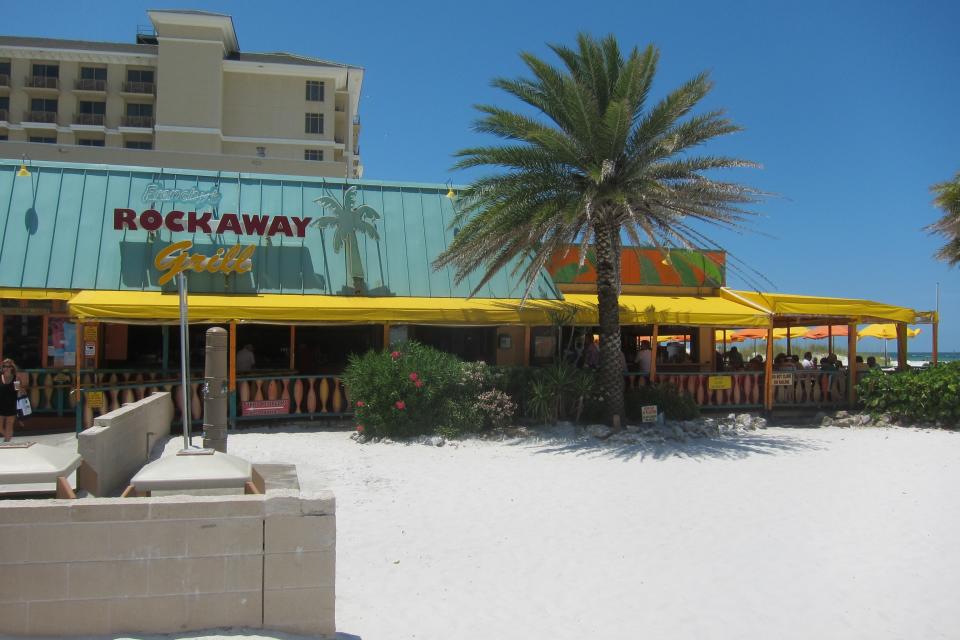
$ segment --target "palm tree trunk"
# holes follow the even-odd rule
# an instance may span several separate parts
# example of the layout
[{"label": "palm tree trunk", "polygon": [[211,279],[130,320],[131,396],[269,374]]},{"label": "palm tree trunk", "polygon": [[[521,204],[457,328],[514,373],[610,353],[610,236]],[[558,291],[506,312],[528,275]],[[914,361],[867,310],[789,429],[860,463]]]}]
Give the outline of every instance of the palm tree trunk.
[{"label": "palm tree trunk", "polygon": [[625,421],[624,408],[624,382],[621,349],[621,337],[619,321],[619,284],[617,277],[620,271],[620,253],[616,250],[619,245],[618,230],[617,226],[604,223],[594,223],[599,324],[600,328],[600,359],[599,380],[601,392],[606,404],[608,424],[615,427]]}]

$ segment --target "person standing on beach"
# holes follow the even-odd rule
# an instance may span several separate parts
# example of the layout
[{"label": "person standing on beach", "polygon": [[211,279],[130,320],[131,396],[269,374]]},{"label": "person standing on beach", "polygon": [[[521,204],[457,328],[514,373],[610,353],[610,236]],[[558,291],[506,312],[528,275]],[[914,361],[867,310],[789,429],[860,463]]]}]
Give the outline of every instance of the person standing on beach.
[{"label": "person standing on beach", "polygon": [[645,375],[649,375],[651,368],[651,363],[653,355],[650,340],[642,340],[640,344],[640,348],[636,355],[635,362],[638,366],[638,373]]},{"label": "person standing on beach", "polygon": [[17,400],[20,389],[20,384],[17,378],[17,371],[15,363],[7,357],[0,365],[0,420],[2,424],[3,441],[8,442],[12,439],[14,426],[17,416]]}]

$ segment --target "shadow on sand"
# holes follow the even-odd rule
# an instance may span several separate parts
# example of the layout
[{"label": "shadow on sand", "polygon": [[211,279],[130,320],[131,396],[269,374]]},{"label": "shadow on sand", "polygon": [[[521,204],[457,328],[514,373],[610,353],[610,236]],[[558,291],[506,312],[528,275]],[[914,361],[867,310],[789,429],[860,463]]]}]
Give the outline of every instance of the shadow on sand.
[{"label": "shadow on sand", "polygon": [[819,450],[825,447],[809,438],[783,434],[775,435],[758,432],[743,434],[731,434],[718,437],[691,439],[685,442],[671,441],[660,443],[620,443],[613,441],[603,441],[588,437],[566,440],[516,441],[507,444],[525,447],[535,454],[561,454],[629,460],[637,458],[659,460],[672,458],[703,459],[741,459],[756,455],[774,455]]}]

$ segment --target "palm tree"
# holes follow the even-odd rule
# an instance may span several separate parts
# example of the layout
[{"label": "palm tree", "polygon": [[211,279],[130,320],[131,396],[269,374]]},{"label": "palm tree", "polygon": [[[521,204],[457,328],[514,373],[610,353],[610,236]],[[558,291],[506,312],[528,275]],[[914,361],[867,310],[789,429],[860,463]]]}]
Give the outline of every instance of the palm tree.
[{"label": "palm tree", "polygon": [[944,216],[935,223],[925,227],[929,232],[946,236],[947,243],[936,252],[935,257],[953,266],[960,263],[960,172],[958,172],[953,180],[933,185],[930,190],[935,193],[934,204],[945,212]]},{"label": "palm tree", "polygon": [[320,228],[334,227],[333,250],[338,253],[346,246],[347,284],[352,283],[355,290],[359,292],[363,289],[364,273],[357,238],[358,230],[374,240],[379,240],[379,236],[374,225],[370,221],[377,221],[381,217],[373,208],[367,205],[355,206],[356,198],[356,187],[351,187],[344,192],[342,205],[334,196],[324,196],[313,200],[323,208],[332,211],[333,215],[320,217],[311,224]]},{"label": "palm tree", "polygon": [[669,259],[669,247],[718,246],[690,225],[692,221],[738,228],[751,212],[744,206],[757,200],[761,193],[749,187],[708,177],[714,170],[756,165],[733,157],[690,154],[692,149],[714,138],[740,130],[718,110],[690,115],[713,85],[703,72],[648,108],[647,101],[660,53],[652,46],[632,50],[625,61],[613,35],[598,40],[581,33],[576,50],[560,45],[549,46],[563,64],[556,68],[529,53],[520,54],[533,78],[495,79],[492,84],[535,109],[536,116],[486,105],[476,107],[483,114],[473,128],[506,140],[504,145],[468,148],[459,151],[455,168],[491,167],[503,170],[477,179],[462,192],[455,224],[461,228],[448,249],[434,262],[436,269],[453,264],[458,282],[476,269],[485,273],[476,290],[508,263],[529,282],[525,296],[552,252],[579,243],[582,261],[589,245],[595,250],[601,346],[600,385],[607,400],[608,420],[624,415],[618,296],[622,237],[637,246],[651,242]]}]

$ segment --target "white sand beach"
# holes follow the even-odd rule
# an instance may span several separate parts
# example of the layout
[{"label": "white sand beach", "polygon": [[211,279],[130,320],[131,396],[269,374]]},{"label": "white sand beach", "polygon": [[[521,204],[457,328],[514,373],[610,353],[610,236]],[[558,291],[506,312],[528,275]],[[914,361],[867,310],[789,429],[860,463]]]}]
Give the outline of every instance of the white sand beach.
[{"label": "white sand beach", "polygon": [[772,428],[740,435],[653,446],[603,444],[593,439],[470,441],[442,447],[396,444],[356,444],[344,432],[243,432],[229,436],[230,451],[255,461],[297,463],[303,488],[333,488],[338,504],[337,628],[344,636],[364,639],[657,638],[955,638],[960,628],[960,547],[956,544],[960,526],[960,433],[899,428]]},{"label": "white sand beach", "polygon": [[[438,447],[416,444],[356,444],[347,433],[298,430],[232,433],[229,451],[257,462],[296,463],[303,488],[333,488],[338,508],[337,627],[341,637],[368,640],[655,638],[797,638],[956,638],[960,627],[960,548],[956,542],[960,527],[960,433],[932,430],[830,427],[813,429],[773,428],[737,435],[652,446],[604,444],[592,439],[469,441]],[[231,630],[207,637],[251,638],[288,636]]]}]

